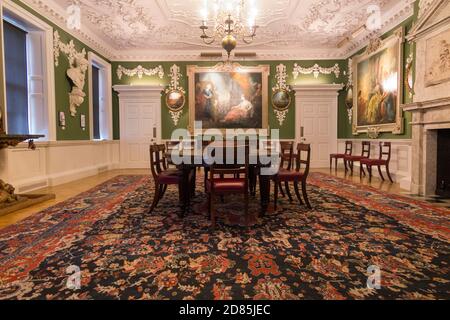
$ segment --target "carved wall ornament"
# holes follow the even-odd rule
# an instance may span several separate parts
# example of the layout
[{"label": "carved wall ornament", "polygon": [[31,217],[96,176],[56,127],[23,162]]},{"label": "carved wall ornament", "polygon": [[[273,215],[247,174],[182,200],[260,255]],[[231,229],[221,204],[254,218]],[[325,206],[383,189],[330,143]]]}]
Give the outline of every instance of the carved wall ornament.
[{"label": "carved wall ornament", "polygon": [[171,79],[169,87],[165,91],[166,97],[165,101],[174,124],[176,126],[178,125],[180,117],[181,117],[186,100],[185,93],[186,95],[185,89],[180,86],[179,82],[182,76],[180,71],[180,67],[175,64],[170,68],[170,77]]},{"label": "carved wall ornament", "polygon": [[76,49],[73,40],[66,44],[61,41],[58,31],[54,31],[54,50],[55,66],[59,67],[59,60],[60,52],[63,52],[67,56],[70,66],[66,73],[72,84],[72,90],[69,94],[69,109],[72,116],[76,116],[77,108],[83,103],[86,96],[84,90],[86,73],[87,71],[89,62],[86,58],[86,51],[84,47],[80,53]]},{"label": "carved wall ornament", "polygon": [[128,76],[128,77],[132,77],[137,75],[139,79],[142,79],[144,75],[148,76],[152,76],[157,75],[161,80],[164,76],[164,70],[162,66],[160,65],[154,68],[148,69],[147,69],[140,65],[133,69],[128,69],[120,65],[117,68],[116,72],[119,80],[121,80],[123,75],[124,74]]},{"label": "carved wall ornament", "polygon": [[370,40],[368,46],[366,47],[365,54],[369,55],[375,52],[381,47],[382,43],[382,39],[377,37]]},{"label": "carved wall ornament", "polygon": [[412,52],[411,52],[408,57],[406,61],[405,70],[405,85],[408,89],[409,93],[409,97],[412,98],[414,94],[414,83],[412,65],[413,67],[414,56]]},{"label": "carved wall ornament", "polygon": [[287,83],[287,67],[283,64],[279,64],[276,68],[276,85],[272,89],[273,93],[272,98],[272,103],[274,111],[280,126],[282,126],[284,122],[289,111],[289,107],[291,103],[291,94],[292,89]]},{"label": "carved wall ornament", "polygon": [[378,127],[370,127],[367,132],[368,137],[371,139],[377,139],[379,137],[380,133],[380,128]]},{"label": "carved wall ornament", "polygon": [[347,108],[348,117],[349,119],[349,123],[352,124],[353,114],[353,60],[350,58],[348,61],[348,72],[347,70],[348,81],[346,86],[347,96],[346,94],[345,104]]},{"label": "carved wall ornament", "polygon": [[298,78],[299,74],[304,74],[306,75],[313,74],[316,79],[319,77],[319,74],[326,74],[326,75],[334,73],[337,79],[340,75],[340,69],[339,64],[336,63],[333,67],[325,68],[327,67],[322,67],[317,64],[311,67],[307,68],[301,66],[296,63],[295,62],[293,72],[294,80]]}]

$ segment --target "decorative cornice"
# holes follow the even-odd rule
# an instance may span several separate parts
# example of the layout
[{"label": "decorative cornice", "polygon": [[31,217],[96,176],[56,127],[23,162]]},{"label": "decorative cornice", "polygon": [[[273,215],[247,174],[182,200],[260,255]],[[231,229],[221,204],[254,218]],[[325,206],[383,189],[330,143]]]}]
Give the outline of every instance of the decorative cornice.
[{"label": "decorative cornice", "polygon": [[[81,30],[69,30],[66,25],[65,11],[56,9],[58,6],[54,0],[21,0],[28,6],[54,23],[60,28],[67,32],[98,52],[110,61],[212,61],[219,61],[222,59],[215,59],[201,58],[198,52],[202,49],[181,51],[177,50],[154,51],[138,50],[119,50],[109,43],[82,25]],[[277,60],[281,61],[286,60],[344,60],[358,51],[367,45],[367,41],[377,35],[382,34],[392,29],[401,22],[413,15],[414,1],[410,0],[401,0],[395,8],[391,10],[384,16],[385,20],[380,30],[372,32],[358,39],[348,43],[348,45],[340,49],[330,48],[309,50],[304,48],[292,49],[281,52],[277,49],[257,49],[258,55],[251,59],[256,61],[265,60]],[[245,50],[256,50],[249,47]],[[245,61],[246,59],[239,60],[235,59],[237,61]]]},{"label": "decorative cornice", "polygon": [[399,2],[400,9],[389,16],[382,24],[380,29],[371,32],[367,34],[359,39],[355,40],[349,45],[341,52],[347,58],[352,56],[359,51],[367,46],[369,41],[374,38],[384,34],[393,29],[397,26],[402,22],[411,17],[414,13],[414,0],[403,0]]},{"label": "decorative cornice", "polygon": [[70,30],[67,26],[67,20],[64,13],[56,9],[57,5],[51,0],[22,0],[23,3],[40,14],[45,17],[60,28],[72,36],[83,42],[95,50],[100,54],[109,59],[114,56],[114,49],[106,43],[102,39],[95,35],[89,30],[83,30],[83,28],[80,30]]}]

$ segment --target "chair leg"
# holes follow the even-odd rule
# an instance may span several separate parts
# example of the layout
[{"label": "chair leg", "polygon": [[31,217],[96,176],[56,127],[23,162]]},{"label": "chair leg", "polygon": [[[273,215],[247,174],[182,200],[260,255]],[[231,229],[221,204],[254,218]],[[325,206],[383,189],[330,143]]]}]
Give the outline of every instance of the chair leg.
[{"label": "chair leg", "polygon": [[211,214],[212,204],[212,200],[211,193],[208,193],[208,219],[211,220]]},{"label": "chair leg", "polygon": [[306,182],[304,179],[302,182],[302,191],[303,197],[305,201],[308,208],[311,209],[312,209],[312,207],[309,201],[306,188]]},{"label": "chair leg", "polygon": [[290,201],[291,203],[293,200],[290,190],[289,186],[289,182],[287,181],[285,181],[285,188],[286,194],[287,194]]},{"label": "chair leg", "polygon": [[159,184],[155,184],[155,192],[153,201],[151,206],[149,212],[150,213],[155,209],[161,197],[160,194],[161,190],[161,186]]},{"label": "chair leg", "polygon": [[295,181],[294,183],[294,187],[296,195],[301,205],[303,205],[304,204],[302,199],[300,195],[298,183],[298,181]]},{"label": "chair leg", "polygon": [[208,175],[209,169],[205,167],[204,170],[204,188],[206,194],[207,191],[206,187],[207,185]]},{"label": "chair leg", "polygon": [[[360,169],[362,172],[363,176],[366,176],[366,172],[365,171],[362,163],[360,161]],[[367,165],[366,166],[367,168]]]},{"label": "chair leg", "polygon": [[277,210],[278,194],[279,182],[275,181],[274,184],[274,210]]},{"label": "chair leg", "polygon": [[212,229],[214,230],[216,226],[216,215],[213,201],[214,196],[211,192],[210,197],[210,207],[211,225]]},{"label": "chair leg", "polygon": [[386,165],[386,171],[389,179],[392,184],[394,182],[391,176],[389,168],[389,165]]},{"label": "chair leg", "polygon": [[373,181],[372,180],[372,167],[371,165],[367,165],[367,168],[369,176],[369,182]]},{"label": "chair leg", "polygon": [[248,193],[247,191],[244,195],[244,201],[245,205],[244,214],[245,212],[246,225],[248,228],[249,224],[249,198]]},{"label": "chair leg", "polygon": [[284,198],[286,196],[283,189],[281,182],[278,182],[278,188],[280,192],[282,197]]},{"label": "chair leg", "polygon": [[159,200],[163,198],[167,190],[168,185],[161,185],[160,188],[160,198]]},{"label": "chair leg", "polygon": [[377,166],[379,174],[382,180],[385,181],[385,179],[383,175],[381,170],[381,166],[379,165]]},{"label": "chair leg", "polygon": [[349,172],[348,171],[347,162],[344,158],[344,161],[345,173]]},{"label": "chair leg", "polygon": [[354,163],[354,161],[349,161],[349,165],[351,173],[351,175],[353,175]]}]

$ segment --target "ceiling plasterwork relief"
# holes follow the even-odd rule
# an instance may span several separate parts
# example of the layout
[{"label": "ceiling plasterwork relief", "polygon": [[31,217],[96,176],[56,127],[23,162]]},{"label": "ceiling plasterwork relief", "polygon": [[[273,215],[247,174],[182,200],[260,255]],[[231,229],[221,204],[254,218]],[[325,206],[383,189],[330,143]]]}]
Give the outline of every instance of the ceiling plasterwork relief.
[{"label": "ceiling plasterwork relief", "polygon": [[[382,16],[382,28],[393,27],[412,10],[411,0],[257,0],[258,12],[257,23],[260,27],[253,43],[248,46],[239,41],[238,49],[257,52],[260,59],[264,58],[291,59],[295,56],[316,56],[320,59],[342,58],[372,37],[373,33],[367,32],[338,50],[337,44],[365,24],[370,14],[366,11],[369,5],[379,5]],[[195,0],[75,0],[81,9],[82,19],[82,28],[81,32],[100,43],[107,43],[112,54],[107,57],[113,60],[130,59],[135,61],[139,58],[150,59],[164,59],[169,55],[182,59],[186,56],[198,58],[199,52],[207,50],[221,50],[220,45],[207,46],[200,40],[200,12],[203,1]],[[64,12],[74,0],[23,0],[54,16],[58,15],[58,20],[64,20]]]}]

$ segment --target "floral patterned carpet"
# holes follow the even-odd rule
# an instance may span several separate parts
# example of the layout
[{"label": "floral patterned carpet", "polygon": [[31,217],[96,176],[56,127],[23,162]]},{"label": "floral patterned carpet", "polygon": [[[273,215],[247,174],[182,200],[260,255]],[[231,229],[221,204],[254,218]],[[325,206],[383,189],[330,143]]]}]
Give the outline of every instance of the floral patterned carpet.
[{"label": "floral patterned carpet", "polygon": [[[240,197],[226,197],[222,205],[218,199],[218,209],[224,215],[214,232],[210,230],[206,212],[206,198],[202,193],[201,176],[191,212],[182,220],[177,217],[177,189],[171,187],[157,209],[152,214],[148,213],[153,194],[151,179],[145,176],[119,176],[89,191],[41,212],[17,224],[0,230],[0,299],[437,299],[450,299],[450,211],[427,203],[385,193],[323,174],[314,173],[309,180],[309,193],[314,210],[309,210],[295,202],[281,199],[278,212],[271,212],[263,218],[253,219],[252,226],[247,228],[241,226],[242,201]],[[380,267],[381,289],[367,289],[368,269],[371,265]],[[67,267],[77,265],[81,272],[81,287],[77,290],[69,289]],[[255,214],[259,209],[258,200],[253,200],[250,208]]]}]

